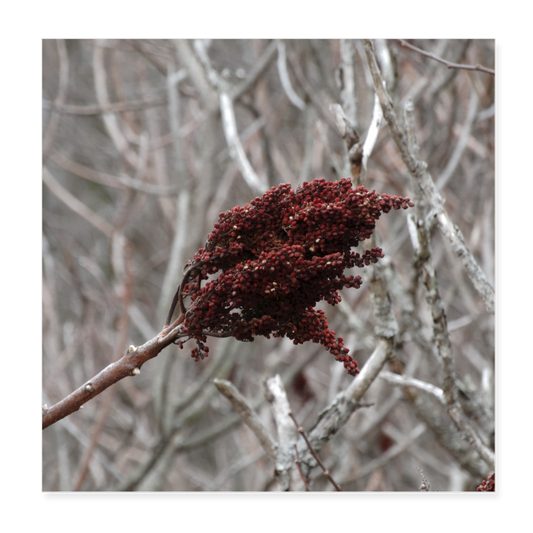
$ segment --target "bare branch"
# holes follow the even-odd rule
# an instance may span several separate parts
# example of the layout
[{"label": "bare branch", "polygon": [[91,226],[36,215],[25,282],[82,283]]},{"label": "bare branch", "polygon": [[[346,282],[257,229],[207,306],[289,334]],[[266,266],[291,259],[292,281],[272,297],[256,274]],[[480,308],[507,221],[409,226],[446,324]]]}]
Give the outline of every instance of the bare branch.
[{"label": "bare branch", "polygon": [[[443,366],[444,376],[444,393],[449,413],[459,429],[467,434],[485,460],[490,457],[481,446],[475,432],[472,427],[464,422],[464,414],[457,403],[458,393],[451,344],[447,328],[444,306],[439,293],[437,280],[433,265],[429,260],[430,256],[430,250],[427,230],[419,232],[420,258],[424,263],[423,272],[427,293],[427,298],[430,305],[433,318],[434,344]],[[428,197],[432,206],[439,206],[439,218],[444,235],[451,236],[446,230],[451,223],[442,206],[443,202],[430,175],[426,170],[427,165],[417,160],[411,152],[409,144],[414,145],[413,134],[407,135],[398,124],[391,100],[387,93],[377,65],[370,41],[365,41],[365,49],[376,92],[380,99],[384,115],[391,130],[394,139],[404,161],[414,178],[422,181],[421,187]],[[478,272],[474,279],[478,280],[482,279],[486,282],[485,276],[469,252],[468,253]],[[422,223],[417,226],[421,231],[426,224]],[[460,233],[458,228],[454,228],[456,237]],[[462,243],[466,252],[467,250],[462,238]],[[492,311],[494,305],[492,300]]]},{"label": "bare branch", "polygon": [[[329,482],[333,485],[336,491],[341,491],[340,487],[337,484],[333,479],[328,469],[326,469],[319,457],[313,449],[306,435],[303,427],[299,425],[294,416],[292,412],[290,412],[289,415],[293,421],[298,431],[304,439],[308,447],[309,451],[315,459],[327,478]],[[301,474],[302,472],[301,467],[299,462],[299,458],[297,456],[297,463]],[[297,452],[297,446],[295,445],[296,454]]]},{"label": "bare branch", "polygon": [[464,412],[458,405],[455,405],[448,410],[451,417],[457,426],[467,437],[469,441],[492,471],[495,467],[495,453],[485,445],[477,433],[472,424]]},{"label": "bare branch", "polygon": [[341,91],[341,100],[342,106],[346,113],[348,119],[356,129],[358,125],[357,118],[357,97],[355,88],[354,49],[353,41],[350,39],[340,39],[340,46],[341,63],[339,67],[339,72]]},{"label": "bare branch", "polygon": [[213,382],[221,394],[223,394],[231,403],[233,407],[246,424],[253,432],[259,441],[264,450],[272,461],[276,463],[276,445],[270,437],[266,428],[260,420],[258,416],[249,404],[232,383],[226,380],[214,379]]},{"label": "bare branch", "polygon": [[383,121],[383,115],[379,100],[376,94],[374,101],[373,113],[370,125],[368,129],[363,148],[363,154],[362,165],[365,173],[367,169],[368,160],[372,152],[378,137],[379,131]]},{"label": "bare branch", "polygon": [[221,113],[224,132],[231,157],[236,163],[244,178],[254,193],[259,194],[265,192],[266,188],[262,181],[252,167],[244,151],[238,134],[232,100],[230,96],[231,90],[227,87],[227,83],[223,80],[212,66],[210,62],[203,42],[196,40],[195,45],[197,55],[204,69],[207,78],[213,89],[218,92],[220,109]]},{"label": "bare branch", "polygon": [[233,89],[229,95],[233,102],[239,99],[251,89],[252,89],[264,73],[265,73],[272,63],[276,55],[278,49],[276,40],[272,40],[264,51],[262,55],[254,65],[242,83]]},{"label": "bare branch", "polygon": [[364,154],[363,151],[363,147],[358,134],[353,125],[346,116],[342,107],[338,104],[330,104],[330,110],[335,120],[339,132],[345,141],[348,154],[348,158],[350,165],[350,170],[356,186],[361,184],[360,174]]},{"label": "bare branch", "polygon": [[262,194],[266,189],[262,181],[253,169],[245,153],[238,135],[233,107],[231,100],[228,94],[224,92],[220,92],[220,106],[225,136],[232,159],[235,161],[245,180],[253,191],[257,194]]},{"label": "bare branch", "polygon": [[178,190],[178,186],[170,186],[166,187],[138,181],[127,176],[116,176],[95,170],[71,160],[61,153],[57,151],[53,151],[50,155],[50,160],[69,172],[84,179],[110,187],[120,189],[126,187],[130,189],[148,194],[165,196],[176,195]]},{"label": "bare branch", "polygon": [[297,466],[299,473],[306,490],[307,491],[309,492],[310,490],[307,480],[302,470],[302,468],[299,457],[298,449],[296,444],[294,444],[295,453],[296,457],[295,462]]},{"label": "bare branch", "polygon": [[[133,168],[138,168],[139,164],[139,157],[130,147],[130,145],[120,127],[119,122],[115,114],[111,112],[105,112],[103,116],[103,120],[107,131],[117,150]],[[103,108],[107,108],[110,104],[107,86],[107,77],[104,62],[104,51],[103,42],[100,40],[94,48],[93,57],[93,65],[95,89],[99,104]]]},{"label": "bare branch", "polygon": [[445,406],[446,402],[443,390],[429,383],[417,379],[388,372],[382,372],[379,377],[393,384],[399,385],[403,387],[414,387],[429,393],[436,397]]},{"label": "bare branch", "polygon": [[278,55],[278,59],[277,63],[280,80],[285,93],[293,105],[301,110],[304,110],[306,106],[305,102],[297,95],[292,86],[290,80],[287,67],[287,61],[286,57],[285,44],[280,41],[277,43]]},{"label": "bare branch", "polygon": [[[359,401],[368,389],[391,356],[391,343],[384,339],[380,339],[376,348],[356,378],[351,383],[347,389],[337,395],[334,401],[320,413],[314,426],[307,434],[312,447],[316,452],[320,451],[329,441],[346,423],[356,409],[360,406]],[[310,452],[299,445],[301,463],[308,463],[313,460]]]},{"label": "bare branch", "polygon": [[479,99],[476,91],[472,89],[466,119],[456,146],[448,163],[443,171],[436,180],[436,185],[437,189],[442,190],[455,171],[466,147],[470,136],[472,126],[474,122],[476,115]]},{"label": "bare branch", "polygon": [[100,217],[74,196],[57,181],[46,167],[43,167],[43,180],[52,193],[63,202],[71,209],[111,239],[114,231],[113,226]]},{"label": "bare branch", "polygon": [[68,396],[56,404],[48,408],[43,414],[43,429],[44,429],[78,410],[87,402],[117,382],[125,378],[138,375],[143,364],[155,357],[166,347],[181,336],[180,331],[177,329],[163,339],[158,336],[137,347],[132,345],[121,359],[109,365],[95,376]]},{"label": "bare branch", "polygon": [[441,63],[445,65],[450,69],[454,69],[475,70],[483,72],[490,74],[494,76],[495,72],[494,70],[483,66],[479,64],[473,65],[465,65],[453,63],[443,59],[431,53],[425,51],[409,43],[402,39],[399,39],[399,42],[402,47],[408,48],[419,53],[424,56],[432,59]]},{"label": "bare branch", "polygon": [[[60,107],[65,104],[67,96],[69,73],[69,60],[65,40],[57,39],[57,46],[60,66],[59,77],[59,90],[54,105]],[[46,129],[46,133],[43,140],[42,156],[44,162],[50,151],[59,127],[60,115],[53,111],[50,121]]]},{"label": "bare branch", "polygon": [[370,386],[374,381],[386,363],[391,358],[392,352],[392,347],[391,342],[385,339],[380,339],[374,351],[361,370],[356,380],[353,381],[346,390],[344,394],[345,400],[351,403],[358,402],[363,396]]},{"label": "bare branch", "polygon": [[[373,40],[376,60],[410,157],[425,168],[414,178],[390,130],[373,78],[362,39],[283,40],[281,57],[277,39],[243,41],[238,39],[65,41],[66,63],[56,40],[43,40],[43,141],[53,120],[60,120],[43,169],[43,387],[44,417],[55,403],[85,384],[79,396],[89,395],[94,376],[114,361],[124,365],[127,347],[157,338],[153,353],[168,345],[157,362],[135,380],[122,379],[104,393],[43,432],[43,490],[213,491],[332,490],[305,440],[288,416],[285,455],[278,457],[278,424],[259,384],[262,376],[280,375],[286,392],[279,394],[290,407],[317,457],[328,467],[341,490],[416,490],[422,484],[417,466],[440,492],[473,490],[490,473],[494,458],[494,320],[441,227],[449,216],[452,238],[464,230],[468,248],[492,285],[494,253],[494,76],[469,75],[387,39]],[[312,343],[297,346],[288,338],[253,336],[254,344],[220,338],[238,332],[233,324],[253,317],[253,330],[270,329],[267,315],[279,303],[290,312],[326,278],[317,270],[316,279],[290,297],[281,289],[298,262],[312,260],[310,232],[327,251],[347,223],[336,214],[336,227],[320,223],[320,194],[301,215],[275,213],[298,220],[298,229],[277,231],[247,230],[258,206],[246,177],[246,161],[265,188],[288,182],[295,191],[304,181],[316,188],[352,174],[352,183],[388,195],[410,195],[409,210],[392,211],[376,223],[375,240],[366,239],[344,255],[381,247],[384,258],[361,269],[362,287],[338,290],[343,301],[319,307],[361,373],[354,378],[343,371],[344,356],[330,352],[341,364]],[[439,39],[411,42],[456,65],[479,62],[494,68],[494,39]],[[232,406],[227,410],[212,379],[234,382],[273,446],[275,463]],[[276,255],[289,234],[310,244],[298,260],[280,257],[280,273],[260,263],[250,278],[250,264],[272,238]],[[128,314],[124,316],[124,280],[129,268],[121,250],[130,241],[135,277]],[[127,159],[107,130],[104,115],[112,115],[131,158]],[[310,322],[280,321],[283,331],[303,338]],[[234,125],[231,154],[222,112],[221,94]],[[258,294],[269,295],[268,306],[239,307]],[[160,331],[174,292],[176,309],[167,327]],[[282,83],[283,76],[305,109],[291,102]],[[408,440],[421,421],[427,430],[417,440]],[[434,175],[434,189],[424,181],[428,169]],[[242,255],[233,255],[232,245],[243,245]],[[218,324],[207,344],[212,317]],[[129,316],[128,342],[121,338]],[[95,46],[102,52],[95,71]],[[96,92],[98,76],[106,94]],[[216,220],[224,236],[212,229]]]},{"label": "bare branch", "polygon": [[98,104],[90,105],[83,105],[67,104],[59,102],[43,101],[43,109],[52,109],[59,114],[65,114],[83,116],[87,116],[98,115],[106,113],[114,113],[127,111],[140,110],[152,107],[158,107],[167,105],[167,97],[162,97],[155,99],[146,99],[134,100],[126,102],[114,102],[104,106]]},{"label": "bare branch", "polygon": [[385,88],[370,41],[365,40],[365,49],[376,92],[379,98],[385,119],[389,126],[393,138],[403,160],[411,175],[415,178],[426,195],[435,212],[442,233],[450,242],[455,253],[461,260],[474,286],[483,299],[487,308],[490,312],[494,312],[494,290],[487,280],[485,275],[472,254],[468,249],[461,231],[452,222],[444,207],[444,201],[437,189],[430,174],[427,170],[427,164],[415,158],[408,147],[406,134],[400,126],[397,120],[392,101]]},{"label": "bare branch", "polygon": [[274,377],[267,379],[265,384],[266,388],[266,398],[271,403],[276,424],[278,436],[278,449],[276,455],[276,473],[282,490],[288,490],[290,482],[290,471],[295,460],[293,448],[297,441],[297,434],[290,416],[291,411],[283,384],[279,375]]}]

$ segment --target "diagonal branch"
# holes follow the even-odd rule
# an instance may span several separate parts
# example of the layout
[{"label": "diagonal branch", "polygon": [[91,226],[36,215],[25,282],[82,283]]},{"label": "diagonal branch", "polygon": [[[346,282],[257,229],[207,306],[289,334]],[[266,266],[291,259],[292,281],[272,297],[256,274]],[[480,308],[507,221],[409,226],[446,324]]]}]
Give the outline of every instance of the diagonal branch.
[{"label": "diagonal branch", "polygon": [[450,69],[455,69],[474,70],[484,72],[495,76],[495,70],[485,67],[479,64],[473,65],[458,64],[456,63],[450,62],[431,53],[423,50],[409,43],[402,39],[399,39],[399,42],[402,47],[408,48],[419,53],[424,56],[439,62],[445,65]]},{"label": "diagonal branch", "polygon": [[71,160],[61,153],[53,150],[49,157],[55,163],[64,169],[73,174],[84,179],[110,187],[121,189],[125,187],[148,194],[164,196],[176,195],[178,192],[178,186],[160,186],[149,183],[144,183],[126,176],[116,176],[95,170]]},{"label": "diagonal branch", "polygon": [[269,435],[267,429],[260,420],[257,414],[232,383],[226,380],[218,379],[214,379],[213,382],[221,394],[223,394],[231,403],[233,407],[245,423],[252,431],[271,460],[276,463],[276,445]]},{"label": "diagonal branch", "polygon": [[43,166],[43,181],[54,195],[80,216],[86,220],[97,229],[104,233],[107,237],[112,238],[114,230],[113,226],[99,216],[95,213],[83,203],[75,197],[56,180],[47,168]]},{"label": "diagonal branch", "polygon": [[233,106],[230,96],[225,91],[220,91],[220,105],[223,127],[230,154],[237,165],[247,183],[254,192],[260,195],[266,190],[261,180],[252,167],[246,155],[238,134]]},{"label": "diagonal branch", "polygon": [[138,375],[143,364],[154,358],[165,348],[181,337],[187,336],[178,328],[165,337],[157,336],[138,347],[130,346],[125,355],[117,361],[109,365],[95,376],[65,398],[51,407],[43,407],[43,429],[44,429],[78,410],[86,403],[115,383],[127,377]]},{"label": "diagonal branch", "polygon": [[407,136],[403,128],[399,125],[392,101],[385,87],[383,78],[378,66],[371,41],[364,40],[365,50],[376,93],[379,98],[385,119],[390,129],[394,141],[407,168],[423,190],[433,208],[442,233],[450,241],[453,251],[461,260],[472,283],[483,299],[488,311],[494,312],[494,290],[488,281],[485,274],[466,245],[464,237],[458,227],[454,225],[444,207],[444,200],[437,189],[425,162],[418,159],[409,151]]}]

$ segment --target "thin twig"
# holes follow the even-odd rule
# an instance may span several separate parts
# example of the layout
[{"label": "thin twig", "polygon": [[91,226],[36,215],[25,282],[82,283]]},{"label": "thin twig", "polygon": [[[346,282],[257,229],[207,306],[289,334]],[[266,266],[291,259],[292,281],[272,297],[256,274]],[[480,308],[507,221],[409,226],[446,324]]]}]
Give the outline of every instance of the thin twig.
[{"label": "thin twig", "polygon": [[495,70],[485,67],[479,64],[473,65],[468,65],[453,63],[443,59],[429,52],[427,52],[409,43],[402,39],[399,39],[399,42],[402,47],[408,48],[419,53],[424,56],[430,58],[443,64],[447,66],[448,69],[453,69],[476,70],[490,74],[494,76],[495,74]]},{"label": "thin twig", "polygon": [[59,114],[64,114],[82,116],[89,116],[98,115],[106,113],[114,113],[128,111],[140,110],[152,107],[159,107],[167,105],[167,97],[162,97],[155,99],[144,99],[121,102],[114,102],[104,106],[99,104],[87,105],[66,104],[56,101],[51,101],[43,100],[42,104],[44,109],[52,109]]},{"label": "thin twig", "polygon": [[[189,277],[194,271],[199,269],[206,261],[198,261],[188,266],[184,271],[182,280],[174,296],[166,318],[164,332],[166,334],[176,307],[179,304],[181,315],[185,316],[186,310],[183,301],[183,289],[187,283]],[[171,327],[175,327],[182,322],[176,322]],[[200,275],[198,278],[200,284]]]},{"label": "thin twig", "polygon": [[300,476],[305,487],[306,491],[310,491],[307,481],[304,474],[303,473],[302,468],[300,463],[298,449],[296,444],[294,444],[294,446],[296,457],[295,462],[297,466]]},{"label": "thin twig", "polygon": [[107,237],[112,238],[114,229],[113,226],[103,219],[75,197],[57,181],[46,167],[43,167],[42,173],[44,182],[53,194],[72,210],[87,221],[96,228],[105,234]]},{"label": "thin twig", "polygon": [[[181,314],[180,316],[185,316],[184,307],[182,297],[182,289],[183,281],[179,286],[175,293],[171,302],[169,310],[167,314],[167,317],[165,321],[164,331],[169,327],[176,307],[179,302]],[[177,321],[172,324],[172,328],[180,324]]]},{"label": "thin twig", "polygon": [[425,477],[423,473],[423,469],[417,467],[422,479],[422,482],[419,488],[419,491],[424,491],[429,492],[430,490],[430,484],[429,480]]},{"label": "thin twig", "polygon": [[149,183],[139,182],[127,176],[116,176],[95,170],[80,164],[68,158],[63,154],[57,151],[53,151],[50,155],[50,160],[69,172],[84,179],[110,187],[121,189],[125,187],[148,194],[165,196],[176,195],[178,191],[178,186],[160,186]]},{"label": "thin twig", "polygon": [[[320,459],[314,450],[309,441],[303,427],[299,425],[291,411],[288,414],[293,421],[299,433],[301,434],[305,441],[311,454],[312,454],[315,459],[327,478],[334,487],[336,491],[341,491],[340,487],[337,484],[333,479],[329,471],[324,466]],[[298,467],[301,474],[301,468],[298,461]]]}]

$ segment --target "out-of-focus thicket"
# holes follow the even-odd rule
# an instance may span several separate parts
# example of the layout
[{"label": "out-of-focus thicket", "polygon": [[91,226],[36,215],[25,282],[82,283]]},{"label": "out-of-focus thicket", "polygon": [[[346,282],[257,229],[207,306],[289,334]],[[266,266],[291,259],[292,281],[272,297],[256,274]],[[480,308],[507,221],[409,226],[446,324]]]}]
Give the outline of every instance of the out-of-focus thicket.
[{"label": "out-of-focus thicket", "polygon": [[[338,128],[339,107],[364,141],[375,112],[375,92],[364,43],[357,40],[223,40],[201,41],[139,40],[44,40],[43,53],[43,404],[53,405],[126,352],[128,346],[142,344],[160,331],[186,261],[201,247],[221,212],[246,203],[278,183],[298,184],[318,178],[334,180],[351,175],[347,145]],[[418,491],[423,479],[430,490],[474,490],[494,469],[494,314],[472,282],[472,275],[442,228],[442,209],[409,173],[384,118],[361,180],[369,190],[412,197],[430,237],[429,260],[421,252],[414,209],[393,211],[377,221],[376,242],[386,254],[377,273],[373,266],[357,272],[365,281],[359,290],[343,290],[340,306],[319,305],[362,369],[384,333],[377,328],[371,277],[380,277],[398,327],[389,337],[393,355],[338,432],[315,446],[336,483],[348,491]],[[122,380],[75,413],[43,431],[43,489],[47,491],[86,490],[262,491],[279,489],[274,464],[255,435],[212,380],[229,380],[248,402],[274,443],[282,441],[264,381],[279,374],[295,417],[310,435],[320,418],[355,380],[320,345],[294,345],[289,340],[256,338],[253,344],[209,337],[210,357],[196,364],[189,356],[194,344],[170,347],[143,367],[140,375]],[[410,147],[426,167],[443,199],[446,216],[462,233],[467,248],[492,286],[494,281],[494,75],[478,70],[452,69],[394,40],[372,43],[400,126],[417,135]],[[494,68],[494,40],[416,40],[407,42],[450,62]],[[318,466],[309,472],[310,490],[334,490]],[[303,490],[296,466],[291,473],[291,489]]]}]

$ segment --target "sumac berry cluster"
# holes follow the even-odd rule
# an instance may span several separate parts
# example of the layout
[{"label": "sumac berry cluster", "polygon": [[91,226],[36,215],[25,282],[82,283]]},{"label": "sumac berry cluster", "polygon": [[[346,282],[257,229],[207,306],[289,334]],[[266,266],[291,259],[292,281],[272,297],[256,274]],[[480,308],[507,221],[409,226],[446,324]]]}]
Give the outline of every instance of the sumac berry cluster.
[{"label": "sumac berry cluster", "polygon": [[490,492],[495,492],[495,473],[493,473],[477,487],[476,491],[483,492],[483,491]]},{"label": "sumac berry cluster", "polygon": [[[182,325],[184,336],[197,340],[197,346],[191,354],[196,361],[209,355],[205,344],[207,336],[232,337],[242,341],[253,341],[255,336],[289,337],[296,345],[309,341],[322,344],[345,368],[350,375],[354,376],[360,371],[341,338],[330,330],[324,312],[314,307],[322,299],[332,305],[342,301],[338,291],[344,288],[359,288],[362,283],[361,276],[344,276],[345,269],[368,265],[383,257],[382,249],[376,247],[361,254],[351,251],[362,241],[370,237],[382,212],[414,206],[408,198],[378,194],[363,187],[352,188],[351,179],[344,179],[334,182],[319,179],[309,183],[305,182],[295,191],[287,184],[280,184],[243,207],[238,206],[220,215],[206,243],[187,264],[179,295],[183,319]],[[190,300],[186,308],[182,302],[187,296]]]}]

